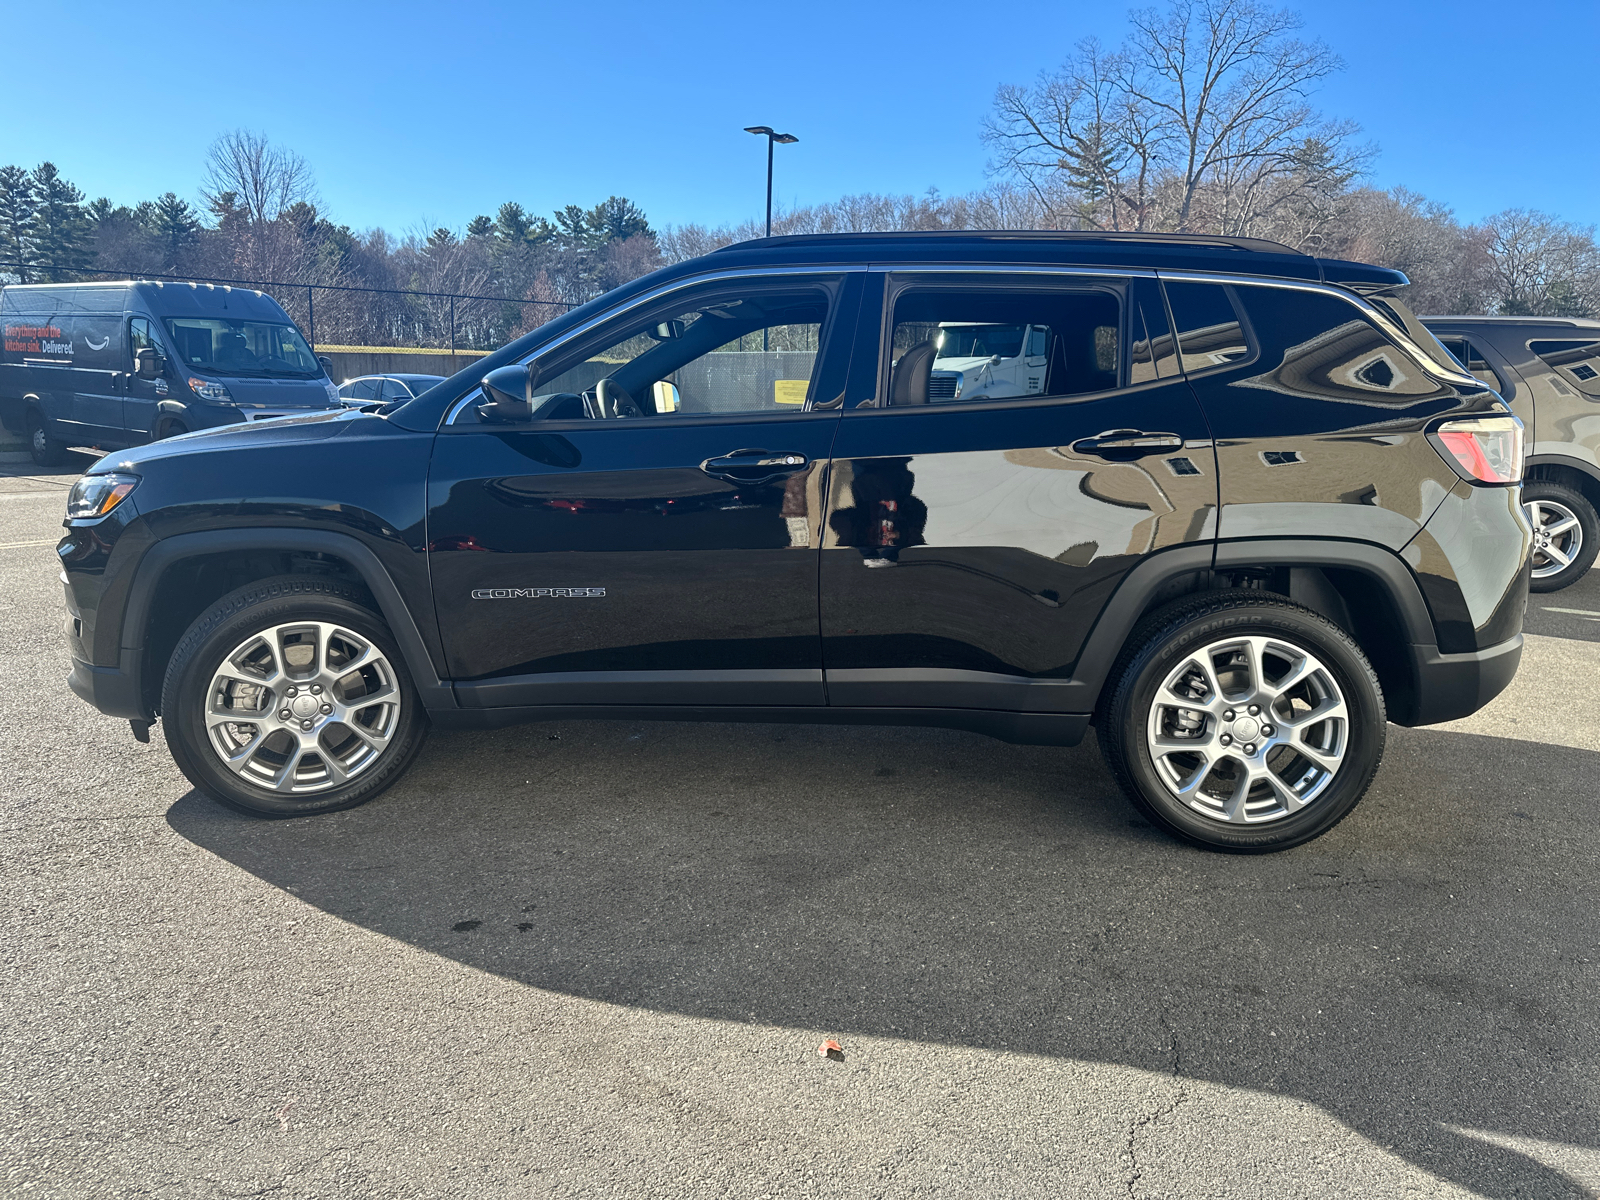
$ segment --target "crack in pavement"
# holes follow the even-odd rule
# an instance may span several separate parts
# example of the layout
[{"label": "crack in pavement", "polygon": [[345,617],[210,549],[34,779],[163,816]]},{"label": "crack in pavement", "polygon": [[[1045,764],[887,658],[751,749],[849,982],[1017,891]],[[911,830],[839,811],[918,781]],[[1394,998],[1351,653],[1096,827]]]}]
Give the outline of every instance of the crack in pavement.
[{"label": "crack in pavement", "polygon": [[1163,1105],[1154,1112],[1134,1118],[1129,1124],[1123,1157],[1128,1161],[1128,1172],[1124,1182],[1129,1197],[1136,1196],[1143,1171],[1135,1145],[1141,1130],[1161,1123],[1189,1099],[1189,1091],[1182,1083],[1182,1052],[1176,1031],[1168,1020],[1164,1010],[1157,1015],[1168,1035],[1171,1057],[1169,1072],[1173,1080],[1181,1083],[1176,1094],[1169,1103]]}]

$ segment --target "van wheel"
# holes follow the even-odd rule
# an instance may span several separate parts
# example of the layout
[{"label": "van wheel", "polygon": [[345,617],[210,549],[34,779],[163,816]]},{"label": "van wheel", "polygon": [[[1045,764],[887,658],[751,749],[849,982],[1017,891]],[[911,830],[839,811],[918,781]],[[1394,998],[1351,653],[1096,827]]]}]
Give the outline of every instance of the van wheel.
[{"label": "van wheel", "polygon": [[30,452],[33,461],[39,466],[50,467],[58,465],[63,461],[68,449],[67,443],[49,435],[43,416],[36,411],[30,411],[27,418],[27,430]]},{"label": "van wheel", "polygon": [[169,421],[159,427],[153,440],[163,440],[189,432],[186,427],[175,421]]},{"label": "van wheel", "polygon": [[1534,479],[1524,483],[1522,494],[1524,509],[1534,533],[1530,590],[1537,592],[1557,591],[1576,583],[1590,568],[1600,547],[1600,516],[1587,498],[1576,490],[1548,480]]},{"label": "van wheel", "polygon": [[1365,793],[1381,760],[1386,738],[1386,715],[1380,685],[1365,656],[1347,633],[1320,615],[1278,597],[1246,590],[1199,596],[1156,613],[1136,630],[1112,678],[1116,681],[1098,728],[1103,757],[1134,805],[1155,825],[1194,844],[1225,851],[1255,853],[1287,849],[1317,837],[1346,817]]},{"label": "van wheel", "polygon": [[172,655],[165,675],[161,710],[164,733],[176,764],[195,787],[229,806],[262,816],[281,817],[317,814],[352,807],[375,797],[400,778],[421,747],[427,728],[426,716],[389,631],[358,589],[340,580],[283,576],[249,585],[225,597],[191,625]]}]

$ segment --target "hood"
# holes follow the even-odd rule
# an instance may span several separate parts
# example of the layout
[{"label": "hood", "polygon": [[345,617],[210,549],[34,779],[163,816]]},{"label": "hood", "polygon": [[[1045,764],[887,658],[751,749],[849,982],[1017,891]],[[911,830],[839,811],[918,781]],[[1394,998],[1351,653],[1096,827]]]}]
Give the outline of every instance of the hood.
[{"label": "hood", "polygon": [[190,432],[144,446],[107,454],[90,470],[136,470],[143,464],[162,459],[216,451],[319,441],[341,435],[359,423],[383,419],[341,408],[331,411],[252,422],[247,421]]},{"label": "hood", "polygon": [[311,379],[278,379],[232,376],[200,376],[205,379],[214,378],[226,386],[235,403],[247,408],[256,407],[270,409],[293,407],[300,408],[329,408],[335,403],[330,397],[330,383],[323,376]]},{"label": "hood", "polygon": [[977,370],[991,365],[991,357],[986,355],[981,357],[963,357],[937,358],[933,361],[931,369],[935,371],[968,372]]}]

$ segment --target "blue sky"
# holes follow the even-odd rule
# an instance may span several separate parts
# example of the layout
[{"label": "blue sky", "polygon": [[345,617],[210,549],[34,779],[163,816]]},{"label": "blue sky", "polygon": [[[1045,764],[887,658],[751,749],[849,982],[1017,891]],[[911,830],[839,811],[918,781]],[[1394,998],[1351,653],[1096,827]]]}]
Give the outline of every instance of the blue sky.
[{"label": "blue sky", "polygon": [[[441,224],[455,228],[513,198],[535,212],[625,194],[657,223],[716,223],[759,216],[764,200],[764,143],[741,127],[765,122],[802,139],[777,151],[779,203],[806,204],[853,192],[965,192],[986,182],[979,128],[1000,82],[1025,82],[1060,63],[1077,40],[1092,33],[1113,44],[1125,34],[1125,6],[1081,3],[961,3],[645,4],[231,3],[132,5],[80,1],[33,6],[27,23],[39,31],[38,53],[8,53],[0,164],[52,161],[88,194],[129,203],[170,190],[195,200],[207,145],[220,132],[243,125],[301,153],[314,167],[327,216],[360,229],[380,224],[395,233]],[[1540,3],[1346,1],[1297,5],[1310,35],[1324,39],[1348,64],[1316,97],[1327,115],[1354,119],[1380,150],[1371,182],[1407,186],[1448,204],[1467,222],[1507,207],[1537,207],[1586,224],[1600,222],[1600,159],[1593,147],[1597,103],[1590,58],[1600,36],[1598,0]]]}]

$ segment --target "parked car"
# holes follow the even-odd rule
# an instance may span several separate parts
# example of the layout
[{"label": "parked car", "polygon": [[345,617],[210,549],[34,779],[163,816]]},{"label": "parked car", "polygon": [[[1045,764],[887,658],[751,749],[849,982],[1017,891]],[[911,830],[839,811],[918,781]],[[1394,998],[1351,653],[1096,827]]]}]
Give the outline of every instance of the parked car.
[{"label": "parked car", "polygon": [[0,419],[9,430],[27,433],[34,462],[47,466],[59,463],[68,448],[120,449],[195,430],[327,409],[337,404],[337,393],[324,367],[283,309],[266,293],[223,286],[142,281],[86,284],[10,285],[0,291],[0,323],[5,339],[0,361]]},{"label": "parked car", "polygon": [[391,403],[404,402],[412,399],[445,380],[444,376],[421,374],[396,374],[392,375],[369,375],[347,380],[338,387],[339,400],[346,407],[368,409]]},{"label": "parked car", "polygon": [[1522,499],[1535,535],[1531,587],[1539,593],[1570,587],[1588,572],[1600,547],[1600,371],[1600,321],[1587,319],[1515,317],[1439,317],[1422,319],[1458,361],[1504,398],[1526,425],[1529,454]]},{"label": "parked car", "polygon": [[[1387,721],[1419,726],[1472,713],[1508,684],[1520,660],[1531,534],[1519,502],[1522,426],[1492,389],[1463,369],[1392,295],[1404,275],[1243,239],[1082,234],[866,235],[763,238],[662,269],[557,318],[485,359],[480,380],[460,377],[392,410],[212,430],[102,461],[73,489],[62,543],[74,691],[143,736],[158,715],[177,765],[200,790],[245,811],[279,817],[324,812],[368,801],[405,773],[426,732],[561,717],[946,725],[1023,743],[1073,745],[1094,724],[1109,767],[1140,812],[1169,832],[1216,849],[1264,852],[1308,841],[1344,818],[1366,790],[1382,757]],[[1046,376],[1035,395],[941,399],[930,385],[943,331],[980,325],[1045,330]]]}]

